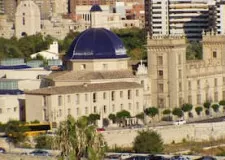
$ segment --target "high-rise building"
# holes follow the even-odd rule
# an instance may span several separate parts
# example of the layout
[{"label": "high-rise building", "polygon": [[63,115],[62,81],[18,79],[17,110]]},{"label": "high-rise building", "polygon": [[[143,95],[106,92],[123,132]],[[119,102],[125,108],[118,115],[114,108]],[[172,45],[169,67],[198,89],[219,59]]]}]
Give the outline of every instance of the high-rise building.
[{"label": "high-rise building", "polygon": [[146,29],[154,35],[182,34],[185,34],[189,40],[200,40],[202,36],[201,35],[203,30],[216,30],[216,6],[211,1],[207,0],[162,0],[149,0],[145,1]]},{"label": "high-rise building", "polygon": [[217,0],[216,5],[216,9],[217,15],[216,13],[217,18],[216,16],[217,20],[216,22],[217,28],[217,33],[220,34],[225,34],[225,1],[223,0]]}]

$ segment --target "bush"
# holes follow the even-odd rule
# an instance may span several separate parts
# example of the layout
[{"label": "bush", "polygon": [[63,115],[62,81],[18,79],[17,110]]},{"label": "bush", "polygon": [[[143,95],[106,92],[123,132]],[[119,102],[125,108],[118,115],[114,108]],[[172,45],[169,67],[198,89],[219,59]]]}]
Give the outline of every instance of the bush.
[{"label": "bush", "polygon": [[183,116],[183,111],[179,108],[174,108],[172,112],[172,114],[180,118]]},{"label": "bush", "polygon": [[192,110],[193,106],[194,105],[186,103],[182,105],[182,109],[184,112],[188,112]]},{"label": "bush", "polygon": [[225,106],[225,100],[221,100],[220,102],[219,100],[219,105]]},{"label": "bush", "polygon": [[165,115],[171,114],[171,110],[169,109],[165,109],[163,112],[164,116]]},{"label": "bush", "polygon": [[200,106],[199,106],[195,108],[195,110],[198,116],[199,115],[200,115],[203,110],[204,109]]},{"label": "bush", "polygon": [[135,139],[133,144],[133,148],[135,152],[142,153],[148,153],[152,154],[161,153],[163,150],[163,141],[160,135],[156,132],[152,130],[143,131],[145,130],[141,131],[139,131],[138,134]]},{"label": "bush", "polygon": [[211,102],[207,101],[205,102],[204,102],[203,106],[205,107],[203,108],[209,109],[211,104]]},{"label": "bush", "polygon": [[45,135],[41,135],[37,137],[36,136],[35,141],[36,143],[35,148],[44,149],[51,149],[52,148],[53,138],[53,137]]},{"label": "bush", "polygon": [[217,104],[213,104],[212,107],[214,111],[214,112],[218,112],[219,108],[219,105]]}]

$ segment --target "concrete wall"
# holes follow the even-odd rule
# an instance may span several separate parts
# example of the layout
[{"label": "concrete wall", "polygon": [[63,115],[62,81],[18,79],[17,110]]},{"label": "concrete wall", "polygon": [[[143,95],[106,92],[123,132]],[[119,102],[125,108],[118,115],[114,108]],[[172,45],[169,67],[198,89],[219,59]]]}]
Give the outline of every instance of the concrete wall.
[{"label": "concrete wall", "polygon": [[[190,140],[200,141],[209,140],[212,138],[214,139],[225,138],[225,122],[219,122],[215,123],[209,123],[189,124],[177,126],[173,125],[160,127],[150,128],[158,132],[161,136],[165,144],[169,144],[173,142],[174,141],[175,143],[182,142],[183,139]],[[137,135],[137,132],[143,130],[141,129],[127,129],[125,130],[119,130],[107,131],[103,132],[104,137],[109,147],[112,147],[116,145],[119,146],[132,146],[132,143]]]}]

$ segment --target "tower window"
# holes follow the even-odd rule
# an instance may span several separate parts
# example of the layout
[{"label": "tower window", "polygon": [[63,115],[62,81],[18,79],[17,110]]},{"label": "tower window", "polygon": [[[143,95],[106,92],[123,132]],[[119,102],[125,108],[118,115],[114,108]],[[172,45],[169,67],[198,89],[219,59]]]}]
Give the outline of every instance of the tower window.
[{"label": "tower window", "polygon": [[217,58],[217,52],[215,51],[213,51],[213,58]]}]

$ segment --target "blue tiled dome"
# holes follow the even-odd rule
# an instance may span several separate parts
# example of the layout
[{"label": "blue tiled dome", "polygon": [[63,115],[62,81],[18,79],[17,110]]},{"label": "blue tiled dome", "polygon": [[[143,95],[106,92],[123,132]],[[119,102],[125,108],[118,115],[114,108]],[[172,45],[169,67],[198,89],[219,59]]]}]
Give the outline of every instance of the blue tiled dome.
[{"label": "blue tiled dome", "polygon": [[125,47],[119,37],[110,31],[106,29],[102,28],[91,28],[84,31],[79,35],[75,39],[70,46],[70,47],[66,56],[66,59],[106,59],[123,58],[127,58]]},{"label": "blue tiled dome", "polygon": [[101,12],[102,11],[101,7],[97,4],[95,4],[91,7],[90,12]]}]

